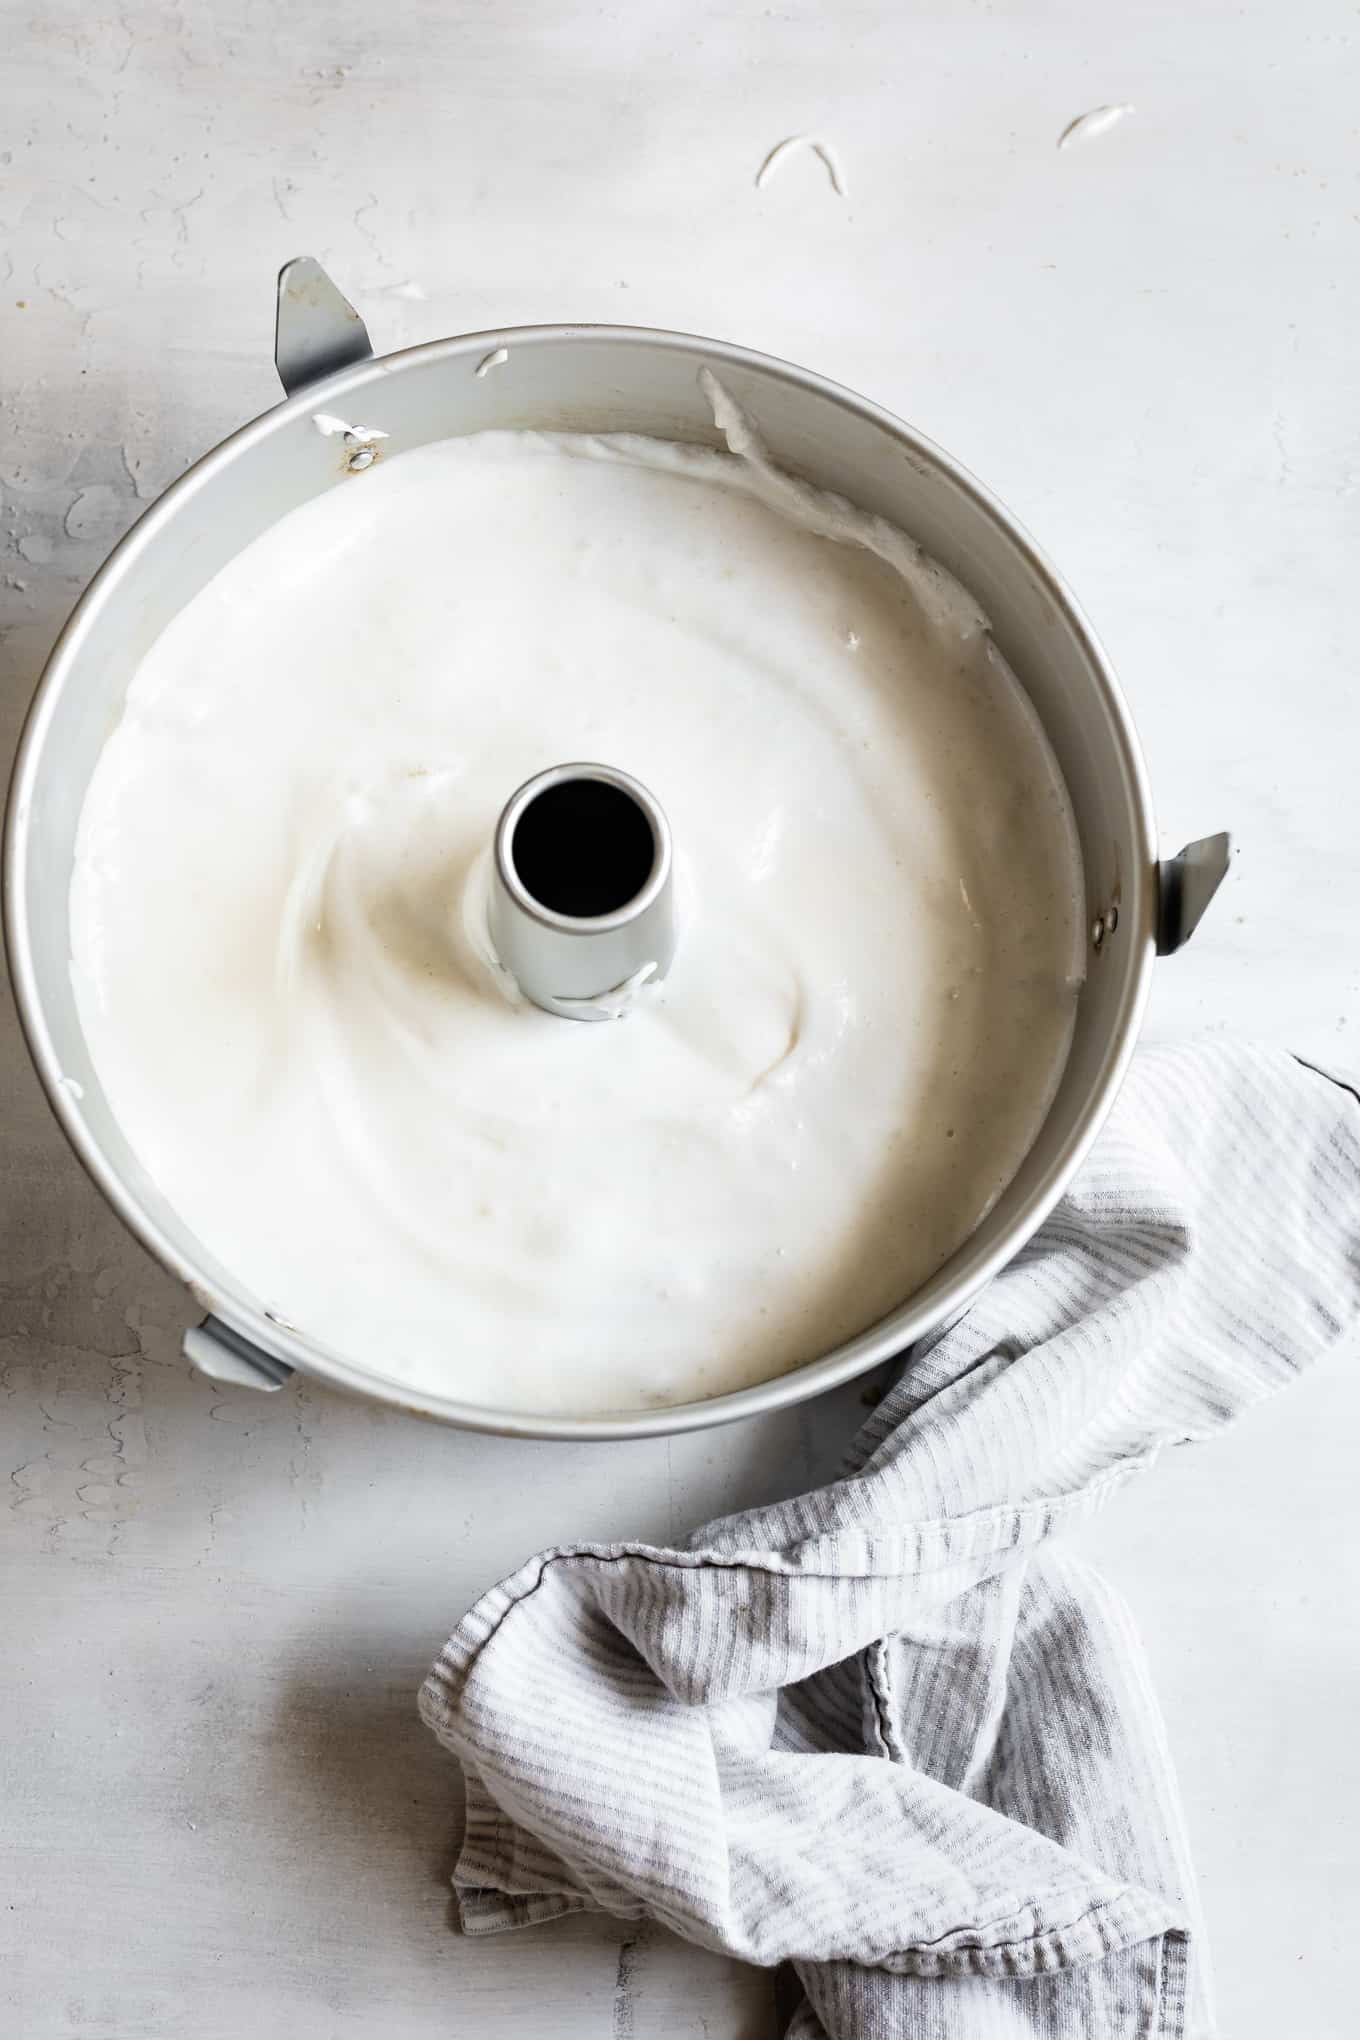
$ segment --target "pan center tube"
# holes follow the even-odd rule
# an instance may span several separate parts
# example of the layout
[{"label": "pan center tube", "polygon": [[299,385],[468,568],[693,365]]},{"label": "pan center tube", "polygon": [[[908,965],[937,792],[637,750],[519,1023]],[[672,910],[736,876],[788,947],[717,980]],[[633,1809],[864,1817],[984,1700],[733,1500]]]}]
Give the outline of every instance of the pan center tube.
[{"label": "pan center tube", "polygon": [[500,962],[512,974],[524,996],[545,1011],[580,1022],[624,1018],[642,985],[666,977],[676,946],[670,829],[659,803],[639,781],[615,768],[590,762],[555,766],[526,781],[507,802],[496,829],[490,895],[490,934]]}]

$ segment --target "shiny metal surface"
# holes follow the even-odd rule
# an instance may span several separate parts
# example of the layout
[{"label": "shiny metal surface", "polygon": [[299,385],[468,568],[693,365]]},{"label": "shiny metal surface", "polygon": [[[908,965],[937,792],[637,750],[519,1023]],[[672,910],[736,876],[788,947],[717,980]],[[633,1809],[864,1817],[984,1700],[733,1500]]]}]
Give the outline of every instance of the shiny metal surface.
[{"label": "shiny metal surface", "polygon": [[[640,983],[667,976],[675,950],[671,836],[666,817],[652,794],[630,775],[608,766],[580,763],[549,768],[521,786],[507,803],[497,826],[491,875],[490,930],[497,956],[527,999],[553,1014],[573,1021],[611,1021],[621,1017]],[[638,885],[621,885],[626,897],[588,914],[560,910],[537,895],[522,854],[523,837],[536,803],[582,787],[606,789],[620,796],[645,830],[645,862]],[[625,853],[619,844],[600,844],[600,855],[613,863]]]},{"label": "shiny metal surface", "polygon": [[[6,829],[3,911],[22,1026],[53,1109],[81,1161],[133,1233],[187,1286],[209,1317],[197,1343],[206,1362],[215,1342],[244,1379],[256,1354],[271,1384],[293,1367],[330,1384],[467,1428],[552,1438],[640,1437],[727,1421],[803,1399],[884,1361],[959,1312],[1040,1225],[1077,1169],[1111,1105],[1135,1042],[1155,953],[1161,903],[1154,826],[1141,757],[1116,680],[1086,620],[1058,575],[1001,506],[951,458],[897,419],[810,372],[723,343],[646,329],[543,326],[467,335],[352,364],[305,388],[213,450],[153,505],[102,568],[61,634],[34,701],[14,772]],[[502,1411],[449,1396],[424,1395],[267,1317],[262,1303],[183,1226],[123,1137],[90,1062],[69,980],[68,895],[76,827],[87,782],[137,664],[169,619],[241,548],[289,510],[332,487],[363,488],[339,444],[314,430],[313,413],[351,411],[387,434],[385,454],[487,427],[640,432],[708,445],[719,443],[698,377],[708,367],[755,418],[778,463],[903,527],[971,591],[989,615],[997,643],[1034,702],[1069,785],[1081,844],[1089,914],[1102,917],[1102,942],[1091,948],[1069,1063],[1043,1130],[1016,1177],[977,1232],[912,1299],[841,1347],[762,1385],[697,1404],[572,1418]],[[502,347],[507,357],[493,375],[477,377],[477,364]]]},{"label": "shiny metal surface", "polygon": [[355,363],[372,357],[372,345],[363,320],[314,257],[302,256],[287,262],[278,274],[274,361],[285,393],[290,394]]},{"label": "shiny metal surface", "polygon": [[1162,861],[1159,871],[1159,922],[1156,947],[1160,955],[1172,954],[1190,939],[1227,873],[1232,858],[1232,841],[1227,831],[1187,844],[1176,857]]}]

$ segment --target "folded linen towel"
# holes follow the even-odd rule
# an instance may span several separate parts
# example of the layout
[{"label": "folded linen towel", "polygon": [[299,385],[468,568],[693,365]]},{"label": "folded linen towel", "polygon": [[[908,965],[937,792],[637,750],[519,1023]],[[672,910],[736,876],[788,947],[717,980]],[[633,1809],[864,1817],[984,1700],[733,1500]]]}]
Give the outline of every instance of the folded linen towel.
[{"label": "folded linen towel", "polygon": [[706,1525],[679,1550],[629,1543],[545,1551],[484,1596],[459,1625],[420,1692],[422,1717],[464,1767],[468,1825],[454,1880],[465,1931],[486,1933],[586,1908],[663,1923],[691,1941],[760,1965],[793,1964],[802,1992],[789,2040],[1090,2040],[1213,2033],[1172,1767],[1138,1643],[1122,1607],[1097,1577],[1050,1541],[1170,1444],[1200,1438],[1281,1386],[1355,1327],[1360,1310],[1360,1095],[1275,1050],[1221,1046],[1145,1049],[1088,1163],[1045,1227],[957,1324],[917,1353],[855,1442],[843,1477],[825,1489]]}]

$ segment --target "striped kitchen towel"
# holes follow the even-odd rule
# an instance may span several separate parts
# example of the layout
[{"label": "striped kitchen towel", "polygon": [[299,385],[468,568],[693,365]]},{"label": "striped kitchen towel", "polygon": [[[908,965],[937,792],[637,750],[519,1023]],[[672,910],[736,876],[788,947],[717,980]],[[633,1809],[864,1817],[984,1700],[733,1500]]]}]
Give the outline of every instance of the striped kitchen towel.
[{"label": "striped kitchen towel", "polygon": [[693,1942],[759,1965],[792,1964],[802,1992],[787,2032],[800,2040],[1080,2040],[1212,2034],[1191,1878],[1165,1737],[1136,1637],[1116,1597],[1054,1539],[1170,1445],[1200,1438],[1285,1384],[1354,1329],[1360,1308],[1360,1100],[1351,1088],[1273,1050],[1216,1046],[1144,1050],[1090,1160],[1044,1229],[956,1325],[913,1357],[830,1487],[705,1526],[681,1548],[571,1545],[541,1554],[483,1597],[460,1624],[421,1690],[422,1717],[464,1768],[467,1830],[454,1880],[465,1931],[481,1934],[586,1909],[662,1923]]}]

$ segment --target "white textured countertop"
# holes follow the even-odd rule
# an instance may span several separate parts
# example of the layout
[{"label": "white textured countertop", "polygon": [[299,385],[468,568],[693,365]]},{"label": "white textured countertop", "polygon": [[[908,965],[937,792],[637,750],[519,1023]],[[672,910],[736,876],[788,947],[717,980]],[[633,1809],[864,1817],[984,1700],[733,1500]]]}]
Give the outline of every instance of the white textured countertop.
[{"label": "white textured countertop", "polygon": [[[632,7],[228,0],[106,9],[11,6],[0,90],[0,670],[7,751],[61,617],[110,544],[176,471],[278,395],[270,359],[273,273],[290,254],[316,253],[360,306],[378,346],[540,318],[651,323],[723,336],[809,364],[899,411],[975,469],[1032,529],[1074,584],[1120,668],[1144,741],[1168,845],[1228,824],[1240,859],[1191,950],[1159,968],[1152,1025],[1249,1031],[1360,1066],[1356,663],[1345,597],[1360,534],[1358,10],[1333,0],[1242,7],[1156,0],[1098,19],[1076,0],[931,7],[636,0]],[[413,1710],[427,1659],[479,1588],[552,1538],[671,1534],[725,1506],[801,1485],[837,1452],[857,1413],[854,1390],[787,1416],[667,1443],[564,1448],[461,1437],[296,1385],[269,1399],[212,1389],[178,1359],[185,1304],[103,1209],[48,1118],[8,1008],[4,1019],[0,1415],[9,1506],[0,1512],[5,1643],[0,1655],[0,2027],[18,2040],[448,2040],[507,2034],[764,2040],[767,1979],[597,1921],[474,1944],[449,1931],[455,1781]],[[1360,1393],[1353,1354],[1216,1443],[1165,1462],[1088,1539],[1135,1606],[1160,1680],[1204,1888],[1224,2030],[1238,2040],[1353,2034],[1352,1944],[1360,1878],[1360,1500],[1354,1472]],[[769,148],[796,132],[823,136],[843,168],[845,194],[807,151],[754,185]],[[1102,134],[1055,146],[1075,115],[1124,101],[1136,109]]]}]

